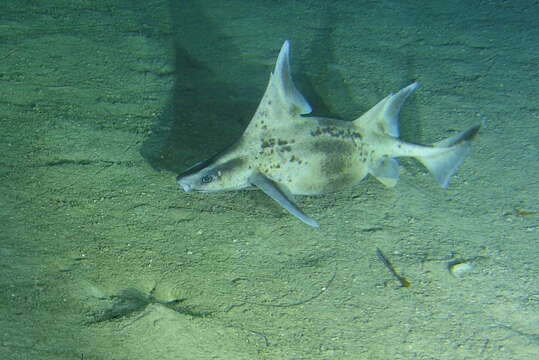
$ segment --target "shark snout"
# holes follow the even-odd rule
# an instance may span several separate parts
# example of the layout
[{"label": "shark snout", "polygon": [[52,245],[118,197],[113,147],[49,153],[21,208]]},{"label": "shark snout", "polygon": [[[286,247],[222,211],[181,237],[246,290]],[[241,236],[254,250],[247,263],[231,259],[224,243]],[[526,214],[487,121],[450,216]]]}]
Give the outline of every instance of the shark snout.
[{"label": "shark snout", "polygon": [[182,187],[185,192],[189,192],[193,190],[192,189],[191,185],[187,182],[186,183],[185,179],[180,176],[178,176],[176,180],[178,184]]}]

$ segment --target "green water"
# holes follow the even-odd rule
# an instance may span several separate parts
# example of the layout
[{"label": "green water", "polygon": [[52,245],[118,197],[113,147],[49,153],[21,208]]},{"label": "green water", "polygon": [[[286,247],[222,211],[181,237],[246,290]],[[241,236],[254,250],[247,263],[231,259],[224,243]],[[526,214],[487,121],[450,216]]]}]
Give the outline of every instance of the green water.
[{"label": "green water", "polygon": [[[0,267],[0,359],[375,359],[490,359],[535,359],[539,349],[539,159],[539,114],[537,66],[539,58],[539,6],[536,1],[241,1],[5,0],[0,5]],[[303,210],[321,223],[318,230],[305,226],[258,190],[208,195],[184,193],[175,183],[176,173],[226,147],[241,135],[262,96],[279,49],[285,39],[291,40],[294,79],[319,115],[354,120],[388,94],[416,80],[423,84],[402,110],[401,137],[415,143],[432,143],[480,122],[484,125],[469,156],[446,191],[415,161],[402,161],[401,181],[391,190],[369,177],[358,187],[334,194],[297,199]],[[403,287],[376,255],[378,247],[411,286]],[[470,263],[476,267],[457,278],[447,268],[454,263]]]}]

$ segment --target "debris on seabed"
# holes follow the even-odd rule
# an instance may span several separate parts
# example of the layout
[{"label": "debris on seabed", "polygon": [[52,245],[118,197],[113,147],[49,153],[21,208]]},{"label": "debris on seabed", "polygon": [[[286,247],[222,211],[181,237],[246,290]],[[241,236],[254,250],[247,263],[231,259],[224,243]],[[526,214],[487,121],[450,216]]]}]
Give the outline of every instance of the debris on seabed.
[{"label": "debris on seabed", "polygon": [[411,286],[411,282],[404,277],[398,274],[393,265],[382,252],[379,248],[376,248],[376,253],[379,259],[391,273],[400,283],[401,287],[408,288]]},{"label": "debris on seabed", "polygon": [[450,273],[456,278],[461,278],[476,268],[476,266],[474,263],[466,261],[453,261],[448,264],[448,268]]}]

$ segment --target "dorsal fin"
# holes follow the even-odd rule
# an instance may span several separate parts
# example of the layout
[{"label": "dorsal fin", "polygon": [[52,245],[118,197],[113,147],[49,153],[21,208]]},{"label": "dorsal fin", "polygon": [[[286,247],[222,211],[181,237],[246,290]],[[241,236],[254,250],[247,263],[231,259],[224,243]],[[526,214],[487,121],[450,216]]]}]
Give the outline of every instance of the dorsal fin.
[{"label": "dorsal fin", "polygon": [[307,114],[311,113],[312,109],[310,105],[303,96],[296,88],[292,79],[290,64],[290,44],[289,40],[286,40],[281,49],[276,64],[275,69],[270,79],[270,86],[274,87],[281,104],[291,114]]},{"label": "dorsal fin", "polygon": [[267,127],[276,126],[282,122],[287,122],[300,115],[310,113],[312,110],[309,104],[295,86],[291,76],[290,59],[290,44],[288,40],[284,42],[280,52],[275,67],[274,71],[271,75],[266,90],[254,116],[245,132],[245,135],[255,131],[259,123],[264,122]]},{"label": "dorsal fin", "polygon": [[367,112],[353,122],[360,128],[383,133],[396,138],[399,137],[399,126],[398,128],[399,113],[402,106],[410,94],[419,87],[419,82],[415,82],[410,85],[402,89],[395,94],[391,94],[382,100]]}]

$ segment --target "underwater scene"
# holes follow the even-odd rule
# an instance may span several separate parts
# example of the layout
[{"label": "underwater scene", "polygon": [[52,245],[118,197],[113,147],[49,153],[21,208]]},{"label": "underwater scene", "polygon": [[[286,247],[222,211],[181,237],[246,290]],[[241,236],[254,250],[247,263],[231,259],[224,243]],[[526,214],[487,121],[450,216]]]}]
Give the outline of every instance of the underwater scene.
[{"label": "underwater scene", "polygon": [[0,360],[203,360],[207,359],[528,360],[539,358],[539,6],[536,0],[421,1],[373,0],[151,0],[5,0],[0,3],[0,185],[0,335]]}]

